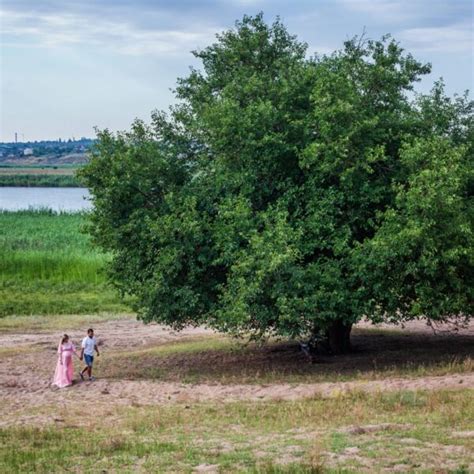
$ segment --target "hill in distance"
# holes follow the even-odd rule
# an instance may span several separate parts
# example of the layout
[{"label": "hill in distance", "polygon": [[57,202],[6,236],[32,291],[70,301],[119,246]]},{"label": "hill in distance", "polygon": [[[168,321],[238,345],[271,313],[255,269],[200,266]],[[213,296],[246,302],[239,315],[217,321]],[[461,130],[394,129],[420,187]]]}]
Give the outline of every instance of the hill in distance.
[{"label": "hill in distance", "polygon": [[87,153],[91,146],[94,144],[95,140],[87,138],[82,138],[78,140],[63,140],[45,141],[0,143],[0,166],[25,166],[40,165],[51,166],[74,165],[84,164],[87,160]]}]

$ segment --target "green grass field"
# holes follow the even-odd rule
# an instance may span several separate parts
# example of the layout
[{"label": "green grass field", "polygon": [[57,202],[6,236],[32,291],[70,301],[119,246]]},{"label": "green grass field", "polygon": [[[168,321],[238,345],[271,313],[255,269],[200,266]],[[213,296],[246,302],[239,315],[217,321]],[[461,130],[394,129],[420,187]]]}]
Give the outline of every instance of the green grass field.
[{"label": "green grass field", "polygon": [[80,314],[104,311],[123,311],[127,308],[120,303],[115,293],[106,283],[103,269],[107,256],[92,247],[89,237],[80,231],[85,221],[85,216],[81,214],[56,214],[49,211],[0,212],[0,316],[15,314]]},{"label": "green grass field", "polygon": [[75,174],[78,168],[78,165],[63,165],[59,166],[43,165],[26,165],[22,166],[6,165],[0,166],[0,187],[10,186],[31,187],[79,187],[81,185]]},{"label": "green grass field", "polygon": [[63,175],[59,174],[0,174],[0,187],[12,186],[29,187],[80,187],[80,184],[78,180],[74,175],[66,174]]}]

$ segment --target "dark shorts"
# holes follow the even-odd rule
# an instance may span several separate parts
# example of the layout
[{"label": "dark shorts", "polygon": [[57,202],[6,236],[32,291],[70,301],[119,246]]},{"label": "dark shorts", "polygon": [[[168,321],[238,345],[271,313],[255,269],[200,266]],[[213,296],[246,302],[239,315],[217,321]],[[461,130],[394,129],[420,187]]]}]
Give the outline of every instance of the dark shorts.
[{"label": "dark shorts", "polygon": [[86,365],[90,367],[92,367],[93,363],[94,357],[90,355],[84,354],[84,360]]}]

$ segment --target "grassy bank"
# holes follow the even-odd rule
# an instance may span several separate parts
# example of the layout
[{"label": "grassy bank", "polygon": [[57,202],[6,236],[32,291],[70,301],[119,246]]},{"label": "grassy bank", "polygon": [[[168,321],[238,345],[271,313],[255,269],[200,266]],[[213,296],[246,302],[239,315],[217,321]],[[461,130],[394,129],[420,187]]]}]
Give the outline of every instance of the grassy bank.
[{"label": "grassy bank", "polygon": [[88,237],[80,231],[86,217],[81,214],[57,214],[47,211],[0,212],[0,316],[12,314],[58,314],[73,313],[80,314],[101,311],[122,311],[126,309],[118,300],[117,296],[106,284],[103,268],[107,257],[92,246]]},{"label": "grassy bank", "polygon": [[23,187],[80,187],[80,183],[74,175],[66,174],[63,175],[59,174],[0,174],[0,187],[12,186]]},{"label": "grassy bank", "polygon": [[74,173],[78,170],[77,166],[66,165],[62,166],[36,166],[32,165],[28,166],[5,166],[0,166],[0,187],[10,186],[31,187],[79,187],[80,183]]},{"label": "grassy bank", "polygon": [[52,465],[57,470],[149,472],[191,472],[196,469],[224,472],[310,473],[327,472],[468,472],[472,460],[472,435],[474,391],[402,392],[384,394],[353,393],[329,399],[316,398],[291,402],[240,402],[221,404],[180,404],[156,406],[106,407],[101,399],[88,407],[89,416],[84,417],[82,407],[37,407],[34,415],[57,419],[55,426],[45,428],[27,427],[10,427],[0,430],[0,470],[7,472],[51,472]]},{"label": "grassy bank", "polygon": [[2,163],[0,166],[0,174],[38,174],[36,173],[45,174],[72,174],[82,165],[71,163],[63,163],[55,165],[42,163],[38,164],[8,164]]}]

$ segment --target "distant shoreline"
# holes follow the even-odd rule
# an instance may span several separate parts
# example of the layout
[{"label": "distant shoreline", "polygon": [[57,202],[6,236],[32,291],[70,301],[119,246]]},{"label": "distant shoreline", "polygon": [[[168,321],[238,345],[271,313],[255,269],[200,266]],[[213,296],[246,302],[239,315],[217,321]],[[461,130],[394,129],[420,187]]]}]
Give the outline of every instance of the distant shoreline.
[{"label": "distant shoreline", "polygon": [[15,187],[82,187],[75,175],[76,167],[61,167],[57,166],[51,167],[13,167],[0,167],[0,187],[14,186]]}]

